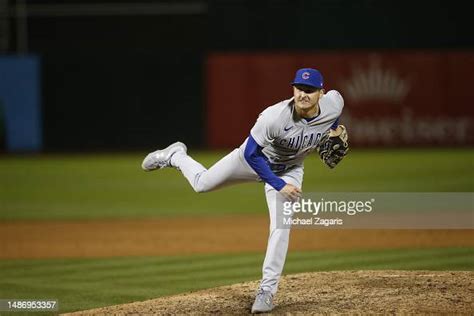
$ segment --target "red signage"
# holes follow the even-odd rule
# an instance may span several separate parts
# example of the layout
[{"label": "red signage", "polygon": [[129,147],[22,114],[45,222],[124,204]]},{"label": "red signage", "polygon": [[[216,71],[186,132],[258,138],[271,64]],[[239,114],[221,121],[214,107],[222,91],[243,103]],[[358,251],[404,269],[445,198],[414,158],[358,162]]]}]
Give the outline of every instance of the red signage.
[{"label": "red signage", "polygon": [[247,136],[259,113],[265,108],[281,100],[290,98],[293,94],[290,84],[297,68],[309,67],[319,69],[323,75],[325,90],[337,89],[343,96],[346,104],[340,121],[347,126],[353,145],[374,146],[444,145],[453,146],[474,145],[474,108],[472,104],[474,95],[474,52],[435,52],[413,51],[409,52],[376,52],[297,54],[233,54],[211,55],[208,60],[207,71],[207,138],[209,146],[215,148],[238,146]]}]

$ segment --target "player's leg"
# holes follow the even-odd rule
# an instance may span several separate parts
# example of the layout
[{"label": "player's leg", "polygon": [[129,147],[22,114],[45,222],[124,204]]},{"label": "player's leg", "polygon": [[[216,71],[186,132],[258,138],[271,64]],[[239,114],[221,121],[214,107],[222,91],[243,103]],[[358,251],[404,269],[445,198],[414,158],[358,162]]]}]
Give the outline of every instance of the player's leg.
[{"label": "player's leg", "polygon": [[[267,203],[270,217],[269,236],[265,258],[262,270],[263,275],[260,287],[267,290],[270,290],[274,295],[277,291],[279,279],[282,272],[286,257],[289,242],[290,228],[277,228],[277,211],[282,212],[283,208],[283,203],[289,201],[285,197],[274,189],[274,188],[267,184],[265,188]],[[282,177],[286,182],[301,188],[301,180],[296,177]],[[283,219],[280,215],[279,220]]]},{"label": "player's leg", "polygon": [[[284,202],[289,201],[285,197],[268,184],[266,184],[265,189],[270,218],[269,236],[265,258],[262,270],[262,279],[257,297],[252,308],[252,312],[261,312],[270,311],[273,307],[272,301],[273,295],[277,292],[279,280],[283,269],[286,258],[289,243],[290,233],[290,228],[277,228],[277,218],[281,220],[282,217],[277,216],[277,211],[282,212]],[[303,175],[303,168],[298,168],[292,170],[282,177],[286,182],[301,188]]]},{"label": "player's leg", "polygon": [[183,143],[177,142],[164,149],[153,152],[147,155],[142,164],[142,168],[146,171],[152,171],[161,168],[170,167],[174,167],[180,170],[187,179],[196,192],[207,192],[226,185],[241,182],[255,181],[258,177],[244,159],[240,149],[236,149],[216,163],[208,170],[203,166],[188,155],[186,146]]},{"label": "player's leg", "polygon": [[258,177],[251,167],[243,160],[239,152],[239,149],[235,149],[230,153],[217,162],[211,167],[207,169],[187,154],[180,152],[172,156],[171,161],[172,166],[178,168],[183,174],[196,192],[206,192],[215,190],[221,187],[241,182],[256,181]]}]

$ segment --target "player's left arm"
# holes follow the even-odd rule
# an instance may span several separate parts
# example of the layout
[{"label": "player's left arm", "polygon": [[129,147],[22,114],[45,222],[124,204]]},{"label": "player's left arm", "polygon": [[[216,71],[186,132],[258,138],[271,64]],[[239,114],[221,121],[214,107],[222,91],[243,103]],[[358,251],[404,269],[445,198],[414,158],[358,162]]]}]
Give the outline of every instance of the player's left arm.
[{"label": "player's left arm", "polygon": [[[327,132],[323,134],[316,148],[316,149],[322,160],[328,167],[333,168],[347,155],[349,149],[348,136],[347,130],[345,126],[339,124],[339,116],[333,123]],[[344,101],[339,92],[332,90],[327,94],[331,94],[331,98],[336,106],[339,110],[339,115],[340,115],[344,106]]]},{"label": "player's left arm", "polygon": [[330,129],[330,137],[337,136],[341,133],[342,129],[339,126],[339,116],[331,126]]},{"label": "player's left arm", "polygon": [[[331,127],[329,131],[329,132],[330,137],[335,137],[339,136],[344,132],[345,128],[345,126],[343,125],[339,125],[339,117]],[[347,134],[347,129],[346,132]]]},{"label": "player's left arm", "polygon": [[[338,91],[334,90],[330,90],[327,94],[331,99],[332,100],[335,107],[339,109],[339,115],[342,113],[342,110],[344,106],[344,101],[341,94]],[[343,125],[342,128],[339,124],[340,117],[338,116],[333,123],[330,128],[330,135],[331,137],[338,136],[342,133],[343,129]]]}]

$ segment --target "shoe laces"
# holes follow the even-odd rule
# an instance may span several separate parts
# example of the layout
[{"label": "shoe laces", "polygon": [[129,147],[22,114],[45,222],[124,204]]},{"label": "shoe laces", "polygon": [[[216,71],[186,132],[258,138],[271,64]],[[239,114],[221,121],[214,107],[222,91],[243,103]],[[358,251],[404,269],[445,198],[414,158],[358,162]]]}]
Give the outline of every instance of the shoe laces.
[{"label": "shoe laces", "polygon": [[270,291],[266,291],[260,288],[257,292],[257,298],[260,300],[265,301],[265,298],[268,296],[266,295],[270,296],[271,299],[273,296]]},{"label": "shoe laces", "polygon": [[160,168],[162,168],[170,166],[170,159],[166,160],[160,160],[160,158],[158,157],[154,158],[156,159],[156,166]]},{"label": "shoe laces", "polygon": [[168,163],[166,162],[157,162],[157,166],[160,168],[167,167],[168,165]]}]

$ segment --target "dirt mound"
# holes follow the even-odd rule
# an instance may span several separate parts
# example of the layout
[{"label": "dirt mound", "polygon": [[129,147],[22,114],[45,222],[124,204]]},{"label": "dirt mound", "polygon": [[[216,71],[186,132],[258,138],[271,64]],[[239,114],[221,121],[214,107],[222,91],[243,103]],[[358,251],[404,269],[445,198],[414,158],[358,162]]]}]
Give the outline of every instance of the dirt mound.
[{"label": "dirt mound", "polygon": [[[423,313],[474,314],[474,305],[472,299],[474,295],[473,272],[431,271],[349,271],[306,273],[286,276],[282,278],[279,291],[275,299],[275,307],[273,314],[295,313],[304,314],[353,313],[361,314],[372,313],[403,313],[418,314]],[[113,314],[165,314],[169,315],[180,314],[244,314],[249,312],[258,283],[254,281],[167,297],[121,305],[112,306],[69,314],[70,315]]]}]

